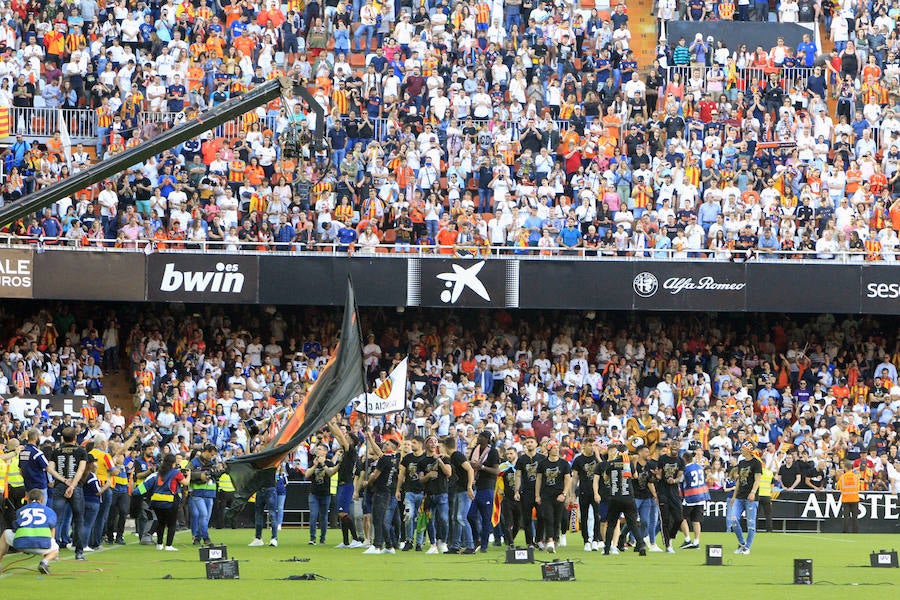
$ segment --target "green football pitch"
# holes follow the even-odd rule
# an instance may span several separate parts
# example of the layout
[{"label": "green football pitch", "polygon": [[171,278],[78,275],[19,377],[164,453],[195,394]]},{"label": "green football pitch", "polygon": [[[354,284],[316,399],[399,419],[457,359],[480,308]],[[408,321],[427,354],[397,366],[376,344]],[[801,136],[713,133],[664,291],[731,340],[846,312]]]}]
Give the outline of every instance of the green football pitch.
[{"label": "green football pitch", "polygon": [[[246,547],[252,536],[252,530],[212,530],[213,541],[227,545],[229,556],[239,560],[240,580],[209,580],[186,531],[175,537],[179,553],[159,551],[153,546],[140,546],[135,542],[88,554],[86,562],[75,562],[71,551],[64,550],[48,577],[37,574],[35,557],[19,563],[21,553],[4,558],[0,586],[5,598],[129,598],[158,596],[176,598],[276,598],[288,594],[315,594],[319,598],[403,598],[424,597],[430,600],[449,598],[527,598],[536,594],[572,598],[604,597],[652,599],[690,598],[704,600],[719,597],[749,599],[861,597],[883,599],[900,597],[900,570],[868,568],[870,551],[898,546],[897,535],[784,534],[759,533],[750,556],[733,555],[736,544],[733,534],[705,534],[701,543],[723,545],[724,566],[705,566],[705,549],[680,551],[673,555],[653,552],[644,558],[630,551],[614,557],[584,552],[579,534],[569,534],[569,545],[558,552],[556,558],[570,558],[575,564],[576,582],[542,582],[540,565],[506,565],[504,548],[491,547],[488,553],[464,556],[428,555],[421,552],[399,552],[394,555],[363,555],[361,550],[334,549],[341,533],[330,531],[328,546],[307,546],[308,531],[299,529],[283,529],[279,547]],[[814,586],[793,585],[793,558],[812,558]],[[285,577],[313,572],[325,578],[317,581],[285,581]],[[551,560],[551,555],[537,551],[536,560]]]}]

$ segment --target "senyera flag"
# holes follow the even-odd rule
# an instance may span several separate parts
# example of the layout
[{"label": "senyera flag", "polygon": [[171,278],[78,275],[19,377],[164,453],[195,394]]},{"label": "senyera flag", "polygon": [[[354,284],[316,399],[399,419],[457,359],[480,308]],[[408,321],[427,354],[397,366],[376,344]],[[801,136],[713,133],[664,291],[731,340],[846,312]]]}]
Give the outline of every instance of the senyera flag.
[{"label": "senyera flag", "polygon": [[347,297],[339,342],[333,354],[309,390],[306,399],[261,451],[229,460],[226,466],[235,487],[235,499],[241,503],[262,488],[274,486],[274,477],[277,466],[297,447],[349,404],[351,400],[365,391],[365,370],[362,358],[362,344],[352,282],[348,281]]},{"label": "senyera flag", "polygon": [[361,395],[354,399],[357,411],[370,415],[382,415],[402,411],[406,406],[406,396],[408,361],[408,357],[397,364],[389,376],[376,387],[373,392]]}]

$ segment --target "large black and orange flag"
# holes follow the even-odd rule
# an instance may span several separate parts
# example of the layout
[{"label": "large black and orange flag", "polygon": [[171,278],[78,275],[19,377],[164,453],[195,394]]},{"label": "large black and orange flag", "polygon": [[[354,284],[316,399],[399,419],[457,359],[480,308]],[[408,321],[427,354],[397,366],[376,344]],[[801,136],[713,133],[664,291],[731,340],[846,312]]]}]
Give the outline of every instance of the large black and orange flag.
[{"label": "large black and orange flag", "polygon": [[352,282],[348,280],[347,297],[339,342],[332,356],[309,390],[305,401],[297,408],[292,416],[261,451],[230,460],[227,464],[227,470],[234,484],[236,501],[245,501],[260,489],[273,486],[276,468],[286,456],[350,403],[352,399],[365,392],[365,373],[359,324]]}]

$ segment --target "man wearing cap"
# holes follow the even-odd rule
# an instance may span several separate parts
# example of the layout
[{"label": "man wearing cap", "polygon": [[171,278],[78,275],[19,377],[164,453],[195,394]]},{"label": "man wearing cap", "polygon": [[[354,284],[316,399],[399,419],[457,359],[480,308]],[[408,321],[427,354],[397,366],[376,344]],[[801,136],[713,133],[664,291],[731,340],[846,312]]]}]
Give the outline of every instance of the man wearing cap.
[{"label": "man wearing cap", "polygon": [[[756,532],[756,526],[758,502],[756,496],[760,484],[762,472],[762,463],[754,454],[754,444],[748,440],[741,445],[741,456],[737,465],[738,477],[730,503],[731,504],[728,519],[729,527],[735,534],[740,546],[735,550],[735,554],[749,555]],[[740,523],[741,516],[746,516],[747,530],[747,536],[746,541]]]}]

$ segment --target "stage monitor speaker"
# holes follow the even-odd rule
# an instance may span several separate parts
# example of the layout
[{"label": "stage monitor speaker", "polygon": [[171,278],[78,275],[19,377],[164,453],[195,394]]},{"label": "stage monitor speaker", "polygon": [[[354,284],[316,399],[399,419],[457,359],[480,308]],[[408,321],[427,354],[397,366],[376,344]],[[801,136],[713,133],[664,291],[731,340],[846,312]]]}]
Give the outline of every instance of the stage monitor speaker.
[{"label": "stage monitor speaker", "polygon": [[813,583],[813,559],[794,559],[794,584],[798,584],[809,585]]}]

